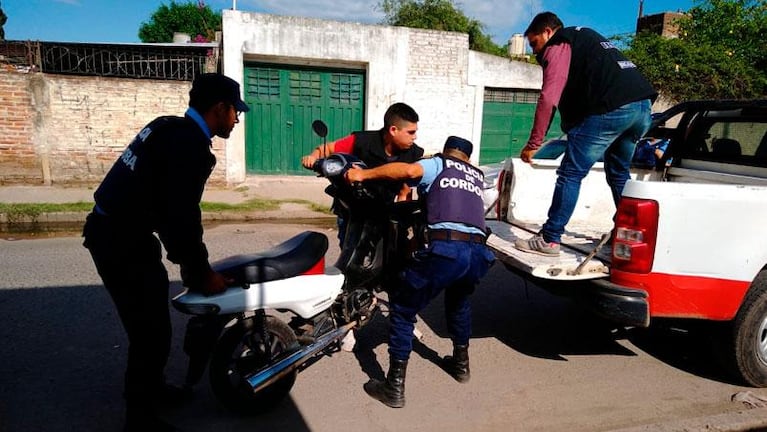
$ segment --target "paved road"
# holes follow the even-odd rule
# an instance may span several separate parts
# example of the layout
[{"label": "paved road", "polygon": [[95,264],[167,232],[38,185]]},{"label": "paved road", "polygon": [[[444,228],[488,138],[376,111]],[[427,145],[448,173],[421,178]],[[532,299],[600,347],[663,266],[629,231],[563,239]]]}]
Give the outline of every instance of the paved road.
[{"label": "paved road", "polygon": [[[417,345],[408,371],[406,408],[391,410],[365,396],[362,385],[369,377],[381,377],[386,366],[386,320],[378,318],[359,333],[357,353],[338,353],[317,362],[300,374],[290,397],[275,412],[257,417],[235,417],[217,404],[205,382],[198,387],[193,404],[168,414],[168,419],[187,431],[361,431],[601,431],[638,427],[642,430],[746,430],[720,427],[748,418],[751,425],[767,419],[765,408],[745,411],[746,405],[729,401],[732,395],[746,390],[767,397],[767,391],[736,386],[714,364],[706,338],[673,329],[647,331],[612,329],[565,300],[554,297],[514,277],[498,264],[478,288],[474,298],[474,337],[471,343],[472,381],[464,386],[455,382],[434,365],[437,358],[449,351],[440,298],[424,312],[418,325],[426,337]],[[0,373],[0,431],[119,431],[122,420],[121,385],[126,342],[108,297],[79,238],[73,236],[30,240],[0,240],[0,339],[2,346]],[[248,252],[276,243],[308,228],[326,231],[332,240],[336,234],[328,228],[303,225],[253,224],[210,227],[206,234],[212,257]],[[180,347],[185,317],[174,312],[174,343],[168,375],[171,380],[181,381],[186,361]],[[171,266],[171,279],[178,281],[177,269]],[[330,263],[336,258],[336,249],[331,246]],[[175,281],[172,292],[181,290]]]}]

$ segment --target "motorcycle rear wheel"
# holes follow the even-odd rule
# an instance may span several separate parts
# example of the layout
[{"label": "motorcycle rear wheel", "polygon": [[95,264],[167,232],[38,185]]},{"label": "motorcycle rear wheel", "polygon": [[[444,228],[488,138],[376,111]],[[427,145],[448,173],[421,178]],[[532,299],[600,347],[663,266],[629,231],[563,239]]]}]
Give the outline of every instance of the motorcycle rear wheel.
[{"label": "motorcycle rear wheel", "polygon": [[290,327],[276,318],[270,316],[265,319],[266,332],[268,339],[267,343],[263,343],[261,330],[256,322],[250,323],[239,322],[226,330],[217,343],[212,356],[209,368],[209,377],[212,390],[221,403],[230,410],[242,415],[263,413],[273,408],[287,396],[295,381],[297,372],[293,371],[267,387],[254,394],[245,377],[269,365],[269,359],[286,352],[297,344],[296,336]]}]

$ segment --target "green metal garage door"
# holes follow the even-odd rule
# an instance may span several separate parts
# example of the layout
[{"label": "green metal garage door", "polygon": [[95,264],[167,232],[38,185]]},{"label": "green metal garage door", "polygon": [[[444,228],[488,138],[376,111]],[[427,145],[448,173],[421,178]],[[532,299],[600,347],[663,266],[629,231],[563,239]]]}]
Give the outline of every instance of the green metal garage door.
[{"label": "green metal garage door", "polygon": [[363,71],[337,70],[258,64],[252,64],[245,67],[245,100],[253,109],[244,115],[246,128],[246,169],[249,174],[288,174],[311,175],[310,171],[303,169],[300,163],[301,156],[309,153],[322,141],[311,131],[312,120],[321,119],[328,124],[329,132],[328,139],[336,139],[363,128],[365,75]]},{"label": "green metal garage door", "polygon": [[[481,141],[480,164],[487,164],[501,161],[509,157],[518,156],[527,141],[533,122],[539,91],[533,90],[518,90],[485,88]],[[545,138],[549,139],[558,137],[561,133],[558,113]]]}]

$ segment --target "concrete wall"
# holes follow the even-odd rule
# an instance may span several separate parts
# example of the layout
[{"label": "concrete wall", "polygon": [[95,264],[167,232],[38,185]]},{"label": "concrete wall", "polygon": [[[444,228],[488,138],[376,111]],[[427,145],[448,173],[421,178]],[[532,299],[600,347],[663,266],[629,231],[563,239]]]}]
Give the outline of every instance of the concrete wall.
[{"label": "concrete wall", "polygon": [[[469,85],[477,89],[473,102],[474,110],[474,115],[471,121],[473,125],[472,140],[481,149],[481,138],[484,100],[484,88],[529,89],[540,90],[542,85],[542,70],[539,66],[474,51],[470,51],[469,60]],[[479,157],[478,151],[475,157]]]},{"label": "concrete wall", "polygon": [[[351,23],[233,11],[223,11],[223,72],[242,84],[246,61],[359,69],[366,71],[365,129],[376,129],[382,126],[384,112],[391,103],[403,101],[414,107],[420,116],[418,143],[429,153],[438,152],[448,135],[462,136],[475,142],[474,162],[479,159],[484,88],[540,89],[541,73],[539,67],[468,50],[468,35],[459,33]],[[158,115],[183,115],[187,105],[190,82],[57,75],[0,70],[0,173],[0,183],[51,184],[97,184],[141,127]],[[213,149],[218,161],[210,182],[214,184],[237,184],[246,180],[244,127],[236,127],[228,140],[214,139]]]},{"label": "concrete wall", "polygon": [[[142,127],[158,115],[183,115],[187,107],[190,83],[181,81],[164,81],[55,75],[35,73],[0,72],[0,115],[9,120],[0,123],[0,183],[53,184],[91,184],[99,182],[115,160]],[[225,178],[225,163],[218,163],[212,178],[214,182],[223,183]],[[214,149],[220,161],[225,160],[223,140],[214,140]]]},{"label": "concrete wall", "polygon": [[[467,34],[332,21],[225,10],[223,14],[224,54],[224,73],[242,84],[245,62],[264,62],[290,65],[334,67],[364,69],[367,75],[365,110],[365,129],[381,128],[385,109],[394,102],[405,102],[412,106],[420,115],[418,142],[429,153],[439,151],[447,136],[456,135],[471,139],[477,146],[472,160],[478,161],[484,87],[540,89],[542,77],[538,66],[469,51]],[[235,129],[227,144],[227,181],[236,183],[245,179],[245,138],[243,129]]]}]

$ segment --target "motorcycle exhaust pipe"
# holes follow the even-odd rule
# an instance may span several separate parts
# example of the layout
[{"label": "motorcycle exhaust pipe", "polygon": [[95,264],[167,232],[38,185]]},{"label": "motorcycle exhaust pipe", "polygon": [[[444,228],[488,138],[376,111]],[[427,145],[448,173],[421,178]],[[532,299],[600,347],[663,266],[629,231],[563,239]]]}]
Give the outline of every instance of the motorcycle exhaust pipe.
[{"label": "motorcycle exhaust pipe", "polygon": [[351,329],[357,325],[356,320],[336,329],[320,337],[313,343],[291,354],[265,369],[245,378],[252,388],[254,393],[263,389],[293,371],[332,343],[344,337]]}]

